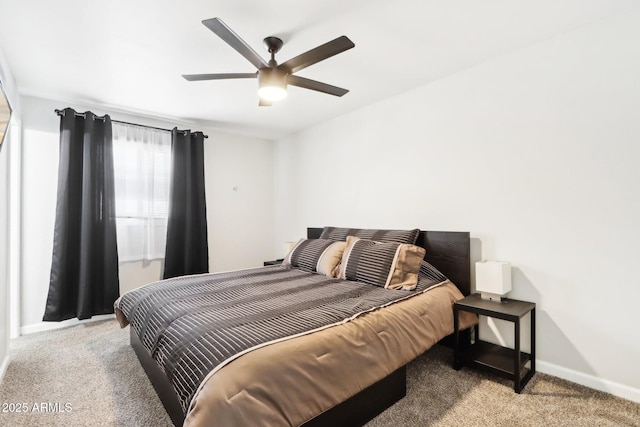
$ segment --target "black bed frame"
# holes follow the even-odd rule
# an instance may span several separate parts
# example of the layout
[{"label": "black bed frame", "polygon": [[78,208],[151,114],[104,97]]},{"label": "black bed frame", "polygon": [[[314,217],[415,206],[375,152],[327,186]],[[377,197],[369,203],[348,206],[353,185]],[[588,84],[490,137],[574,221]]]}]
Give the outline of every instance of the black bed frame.
[{"label": "black bed frame", "polygon": [[[406,365],[343,402],[303,424],[304,427],[339,426],[349,427],[361,426],[375,417],[406,395]],[[465,295],[469,295],[471,287],[470,270],[471,266],[470,253],[470,236],[468,232],[455,232],[421,231],[418,238],[417,245],[424,247],[426,251],[425,259],[449,278],[460,290]],[[184,415],[171,383],[147,351],[135,332],[130,327],[130,342],[141,364],[175,426],[181,426],[184,421]],[[319,238],[323,228],[307,228],[307,238]],[[447,342],[452,340],[448,337],[442,340]],[[468,336],[463,335],[462,339],[469,340]]]}]

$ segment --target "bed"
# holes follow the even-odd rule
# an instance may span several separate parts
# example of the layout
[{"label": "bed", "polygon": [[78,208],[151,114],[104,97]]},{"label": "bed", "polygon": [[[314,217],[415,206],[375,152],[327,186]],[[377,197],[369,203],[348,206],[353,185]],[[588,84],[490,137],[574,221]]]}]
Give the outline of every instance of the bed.
[{"label": "bed", "polygon": [[[368,270],[356,271],[350,262],[352,272],[333,270],[334,277],[322,270],[320,261],[313,259],[313,272],[303,268],[307,260],[303,254],[283,265],[172,279],[151,284],[123,295],[116,303],[116,313],[122,327],[130,324],[131,344],[174,424],[189,426],[214,425],[306,425],[362,425],[406,394],[405,372],[407,363],[453,332],[452,303],[470,292],[469,233],[418,231],[408,239],[423,251],[418,253],[413,245],[395,242],[397,235],[378,230],[308,228],[308,240],[299,243],[298,247],[318,245],[329,240],[340,242],[344,237],[354,249],[356,240],[364,252],[351,255],[350,260],[360,257],[362,266],[369,251],[399,245],[415,252],[405,257],[425,257],[419,268],[422,275],[424,265],[436,267],[419,280],[416,288],[371,286],[349,275],[362,274],[364,281]],[[461,319],[461,329],[467,328],[477,321],[473,315]],[[215,318],[215,327],[203,325],[205,319]],[[373,245],[390,236],[392,243]],[[398,272],[400,263],[396,254],[393,264]],[[301,249],[294,249],[294,255],[309,253]],[[400,284],[409,276],[401,270]],[[360,233],[361,238],[345,236]],[[327,241],[328,248],[338,246]],[[390,273],[387,284],[393,283]]]}]

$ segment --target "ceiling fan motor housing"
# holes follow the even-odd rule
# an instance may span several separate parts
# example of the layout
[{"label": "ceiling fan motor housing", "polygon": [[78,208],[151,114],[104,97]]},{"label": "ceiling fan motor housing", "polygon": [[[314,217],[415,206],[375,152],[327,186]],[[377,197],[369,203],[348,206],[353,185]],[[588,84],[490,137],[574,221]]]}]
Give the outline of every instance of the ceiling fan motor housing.
[{"label": "ceiling fan motor housing", "polygon": [[283,45],[283,41],[280,38],[272,36],[271,36],[264,38],[263,42],[267,48],[268,52],[274,54],[278,52],[279,52]]}]

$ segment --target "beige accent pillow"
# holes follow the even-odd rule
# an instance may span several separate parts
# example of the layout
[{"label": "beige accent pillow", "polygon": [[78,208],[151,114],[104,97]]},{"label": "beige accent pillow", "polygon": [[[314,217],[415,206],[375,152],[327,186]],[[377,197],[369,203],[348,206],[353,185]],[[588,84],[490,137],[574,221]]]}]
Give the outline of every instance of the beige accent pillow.
[{"label": "beige accent pillow", "polygon": [[385,288],[390,289],[414,290],[417,285],[420,265],[426,253],[425,249],[414,245],[406,244],[402,244],[398,247],[387,283],[385,284]]},{"label": "beige accent pillow", "polygon": [[320,257],[317,264],[316,269],[318,273],[323,274],[331,278],[336,278],[335,271],[336,267],[340,264],[344,250],[347,246],[347,242],[335,242],[326,249]]},{"label": "beige accent pillow", "polygon": [[346,236],[346,244],[342,256],[341,261],[336,267],[336,271],[334,271],[334,277],[346,280],[346,276],[345,271],[348,259],[352,249],[356,241],[360,240],[360,238],[355,236]]}]

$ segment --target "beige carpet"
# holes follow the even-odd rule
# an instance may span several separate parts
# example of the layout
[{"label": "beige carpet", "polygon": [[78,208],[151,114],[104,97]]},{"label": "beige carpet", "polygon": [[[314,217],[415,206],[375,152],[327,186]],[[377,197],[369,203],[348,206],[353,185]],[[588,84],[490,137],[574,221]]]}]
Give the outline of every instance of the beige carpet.
[{"label": "beige carpet", "polygon": [[[89,323],[60,330],[27,335],[12,341],[11,348],[12,356],[0,389],[0,402],[27,403],[28,413],[0,413],[0,425],[7,426],[167,426],[171,423],[128,342],[128,329],[121,330],[115,320]],[[34,412],[33,405],[59,403],[64,412]],[[64,404],[71,404],[71,411],[65,412]]]},{"label": "beige carpet", "polygon": [[[32,334],[12,341],[12,358],[0,389],[0,398],[3,408],[15,412],[0,412],[0,426],[170,426],[170,421],[128,343],[128,329],[121,330],[113,320],[80,325],[57,331]],[[406,397],[368,424],[368,427],[399,426],[640,426],[640,405],[542,374],[537,374],[520,395],[513,393],[510,382],[467,368],[457,372],[451,368],[451,350],[437,346],[408,365],[408,392]],[[16,412],[18,406],[27,412]]]}]

